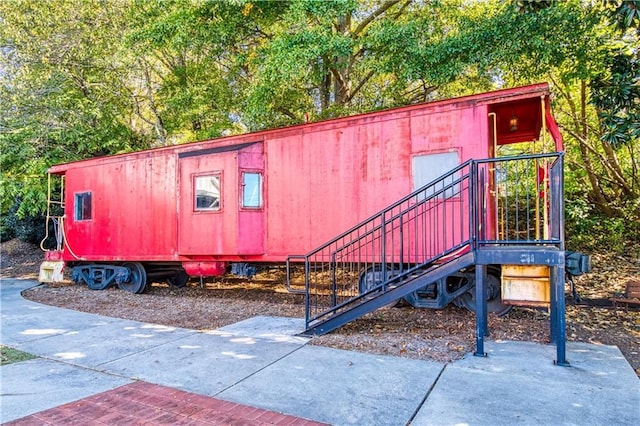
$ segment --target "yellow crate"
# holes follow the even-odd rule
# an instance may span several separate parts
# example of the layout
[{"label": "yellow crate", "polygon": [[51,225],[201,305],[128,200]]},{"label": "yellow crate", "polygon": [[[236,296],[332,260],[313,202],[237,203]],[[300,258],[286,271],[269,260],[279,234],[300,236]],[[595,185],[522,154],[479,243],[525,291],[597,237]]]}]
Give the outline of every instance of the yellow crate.
[{"label": "yellow crate", "polygon": [[550,302],[550,271],[548,266],[536,265],[503,265],[502,270],[502,299],[504,303],[513,305],[526,306],[549,306]]},{"label": "yellow crate", "polygon": [[40,266],[39,281],[43,283],[49,283],[62,282],[64,278],[63,277],[64,261],[44,261]]}]

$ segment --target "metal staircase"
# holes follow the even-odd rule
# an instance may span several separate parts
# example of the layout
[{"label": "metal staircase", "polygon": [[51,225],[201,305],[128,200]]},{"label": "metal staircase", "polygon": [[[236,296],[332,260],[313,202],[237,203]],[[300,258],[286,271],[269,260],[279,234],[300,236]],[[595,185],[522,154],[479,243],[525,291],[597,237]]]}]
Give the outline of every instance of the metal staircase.
[{"label": "metal staircase", "polygon": [[[562,153],[552,153],[467,161],[309,253],[301,256],[290,256],[287,261],[287,285],[293,291],[305,292],[306,298],[306,335],[319,335],[329,332],[359,317],[403,298],[420,299],[420,306],[441,307],[463,296],[472,301],[475,294],[474,272],[462,273],[479,264],[544,264],[557,267],[563,259]],[[294,265],[304,266],[304,290],[296,290],[293,275]],[[481,291],[492,291],[483,285]]]}]

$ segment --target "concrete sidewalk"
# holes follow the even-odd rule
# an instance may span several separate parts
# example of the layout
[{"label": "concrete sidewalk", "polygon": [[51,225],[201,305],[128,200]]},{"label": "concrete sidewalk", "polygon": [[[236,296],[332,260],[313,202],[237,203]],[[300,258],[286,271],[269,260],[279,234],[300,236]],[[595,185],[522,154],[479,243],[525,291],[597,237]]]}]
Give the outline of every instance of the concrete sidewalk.
[{"label": "concrete sidewalk", "polygon": [[[19,419],[15,424],[60,424],[75,417],[82,424],[105,424],[141,422],[173,424],[179,419],[186,424],[315,424],[307,421],[339,425],[499,425],[524,424],[629,425],[640,424],[640,381],[617,347],[568,342],[567,351],[570,367],[553,366],[556,347],[522,342],[486,342],[487,359],[470,356],[450,364],[352,352],[308,345],[307,339],[294,336],[304,328],[302,319],[257,317],[217,330],[202,332],[105,317],[32,303],[20,297],[20,291],[38,284],[33,281],[2,279],[0,285],[2,324],[0,343],[41,357],[1,367],[1,422]],[[104,410],[118,409],[117,416]]]}]

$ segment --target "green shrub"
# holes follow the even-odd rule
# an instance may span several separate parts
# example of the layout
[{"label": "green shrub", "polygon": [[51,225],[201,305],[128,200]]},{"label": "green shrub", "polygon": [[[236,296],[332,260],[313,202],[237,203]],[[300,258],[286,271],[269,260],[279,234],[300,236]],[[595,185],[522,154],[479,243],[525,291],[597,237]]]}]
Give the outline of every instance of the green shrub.
[{"label": "green shrub", "polygon": [[588,252],[597,252],[611,251],[620,254],[631,248],[636,251],[640,237],[640,199],[629,202],[617,208],[618,215],[614,217],[607,217],[596,211],[584,198],[576,198],[571,200],[567,200],[565,206],[565,219],[567,248],[573,250],[580,250]]},{"label": "green shrub", "polygon": [[0,218],[0,241],[7,241],[16,238],[26,242],[34,243],[38,243],[43,239],[45,228],[45,217],[42,215],[31,216],[20,219],[17,214],[20,202],[16,202],[9,210],[9,211]]}]

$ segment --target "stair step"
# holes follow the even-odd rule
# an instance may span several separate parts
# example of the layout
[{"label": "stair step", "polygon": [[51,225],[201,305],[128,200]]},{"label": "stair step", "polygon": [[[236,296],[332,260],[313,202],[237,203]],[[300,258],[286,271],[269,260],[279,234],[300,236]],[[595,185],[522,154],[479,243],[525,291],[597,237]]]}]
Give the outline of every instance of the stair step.
[{"label": "stair step", "polygon": [[[418,291],[424,284],[423,280],[433,282],[443,277],[456,272],[472,264],[474,260],[474,253],[467,253],[436,267],[432,266],[411,271],[408,277],[399,277],[393,278],[385,286],[385,291],[380,287],[378,291],[373,291],[368,294],[347,300],[340,306],[332,309],[331,313],[321,314],[313,319],[312,323],[307,325],[306,335],[319,335],[327,333],[376,309],[386,306],[392,306],[397,301],[414,291]],[[438,301],[434,299],[433,307],[438,306]],[[423,277],[423,279],[414,279],[418,277]]]}]

